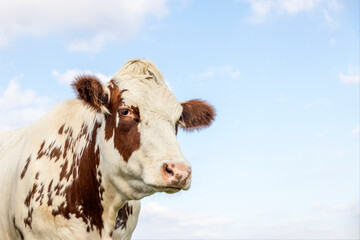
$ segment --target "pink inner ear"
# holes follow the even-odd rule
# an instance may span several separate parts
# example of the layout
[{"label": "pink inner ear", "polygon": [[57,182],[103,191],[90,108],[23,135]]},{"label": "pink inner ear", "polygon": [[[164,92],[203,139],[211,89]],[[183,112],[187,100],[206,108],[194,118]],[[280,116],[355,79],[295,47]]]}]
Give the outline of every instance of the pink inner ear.
[{"label": "pink inner ear", "polygon": [[186,129],[187,130],[199,130],[203,128],[207,127],[211,125],[215,118],[215,108],[206,102],[207,101],[195,99],[194,100],[190,100],[186,102],[180,103],[183,107],[182,120],[180,123],[182,128]]}]

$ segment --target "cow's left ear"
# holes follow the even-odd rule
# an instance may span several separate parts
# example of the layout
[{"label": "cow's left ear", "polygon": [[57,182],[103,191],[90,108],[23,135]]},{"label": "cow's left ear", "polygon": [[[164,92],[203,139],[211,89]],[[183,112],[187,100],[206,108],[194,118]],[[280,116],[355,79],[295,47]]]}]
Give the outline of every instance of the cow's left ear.
[{"label": "cow's left ear", "polygon": [[99,79],[96,76],[92,75],[83,75],[76,77],[74,83],[73,81],[72,86],[77,94],[78,99],[82,100],[97,111],[100,112],[108,102],[109,97],[107,92],[105,91],[103,86]]},{"label": "cow's left ear", "polygon": [[203,128],[207,127],[211,125],[215,118],[215,111],[214,107],[209,104],[205,101],[196,99],[192,100],[191,100],[184,102],[181,103],[183,110],[181,117],[179,121],[179,124],[183,129],[191,131],[194,130],[199,130]]}]

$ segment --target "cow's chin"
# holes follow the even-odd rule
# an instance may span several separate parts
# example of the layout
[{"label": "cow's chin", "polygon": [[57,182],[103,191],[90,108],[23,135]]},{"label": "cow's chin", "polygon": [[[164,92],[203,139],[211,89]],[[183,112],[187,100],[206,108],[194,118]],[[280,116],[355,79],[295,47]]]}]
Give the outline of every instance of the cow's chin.
[{"label": "cow's chin", "polygon": [[161,186],[152,185],[153,189],[154,187],[155,192],[164,192],[168,194],[173,194],[178,192],[182,190],[187,190],[190,188],[186,187],[188,188],[179,188],[175,187]]},{"label": "cow's chin", "polygon": [[184,188],[180,188],[176,187],[159,185],[155,184],[150,184],[144,183],[142,184],[136,184],[136,186],[132,184],[131,184],[135,193],[135,194],[132,195],[128,197],[131,199],[140,199],[158,192],[164,192],[168,194],[173,194],[178,192],[182,190],[187,190],[190,188],[188,187]]},{"label": "cow's chin", "polygon": [[168,194],[171,194],[179,192],[179,191],[183,189],[178,188],[164,187],[162,189],[161,187],[159,192],[164,192]]}]

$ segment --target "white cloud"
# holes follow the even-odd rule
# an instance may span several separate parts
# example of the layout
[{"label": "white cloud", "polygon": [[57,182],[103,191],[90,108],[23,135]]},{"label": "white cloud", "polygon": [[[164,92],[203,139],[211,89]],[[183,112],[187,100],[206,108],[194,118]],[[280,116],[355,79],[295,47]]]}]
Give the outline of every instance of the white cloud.
[{"label": "white cloud", "polygon": [[338,151],[333,153],[332,154],[331,152],[330,157],[341,158],[345,157],[347,154],[347,152],[342,151]]},{"label": "white cloud", "polygon": [[212,66],[210,67],[205,71],[195,76],[196,78],[201,79],[211,78],[217,75],[229,77],[233,79],[235,79],[239,78],[241,74],[239,70],[233,68],[232,66],[228,65],[222,65],[224,66],[216,67]]},{"label": "white cloud", "polygon": [[329,11],[325,9],[323,12],[324,13],[324,17],[326,21],[329,25],[330,26],[335,27],[339,25],[338,21],[333,17],[330,15]]},{"label": "white cloud", "polygon": [[316,210],[321,209],[323,208],[323,204],[318,202],[312,204],[312,209]]},{"label": "white cloud", "polygon": [[303,219],[305,218],[300,218],[294,217],[296,218],[293,218],[289,221],[292,223],[297,223],[295,224],[304,223],[313,223],[320,222],[320,219],[316,218],[309,218]]},{"label": "white cloud", "polygon": [[295,14],[302,11],[309,11],[311,10],[322,1],[318,0],[279,0],[278,3],[280,10],[281,10],[289,14]]},{"label": "white cloud", "polygon": [[348,68],[348,72],[347,74],[339,73],[339,78],[342,83],[347,84],[359,84],[360,80],[359,72],[359,68],[358,67],[354,67],[350,66]]},{"label": "white cloud", "polygon": [[199,74],[195,77],[199,79],[209,78],[213,77],[215,74],[216,69],[213,67],[209,67],[208,69],[200,74]]},{"label": "white cloud", "polygon": [[220,237],[222,232],[226,226],[235,222],[237,220],[225,217],[217,216],[207,213],[197,213],[187,212],[176,209],[172,209],[162,206],[155,202],[151,202],[142,206],[142,209],[138,226],[134,234],[134,238],[148,238],[148,236],[152,236],[152,238],[160,238],[165,239],[169,238],[173,239],[175,235],[178,238],[200,238],[204,239]]},{"label": "white cloud", "polygon": [[87,40],[77,39],[67,45],[67,50],[71,52],[96,52],[100,51],[106,42],[115,40],[116,36],[113,34],[107,33],[109,34],[102,33],[98,33],[93,39]]},{"label": "white cloud", "polygon": [[20,88],[20,86],[17,81],[22,76],[19,76],[9,81],[8,86],[4,90],[0,89],[0,131],[7,130],[23,126],[31,123],[38,119],[45,114],[49,106],[50,98],[42,96],[37,96],[35,92],[31,90],[27,89],[24,90]]},{"label": "white cloud", "polygon": [[327,131],[323,131],[318,133],[314,136],[315,139],[319,139],[323,137],[327,134]]},{"label": "white cloud", "polygon": [[360,133],[360,126],[356,127],[356,128],[352,130],[352,136],[357,137],[359,137]]},{"label": "white cloud", "polygon": [[318,8],[324,10],[324,17],[327,22],[332,24],[337,21],[330,16],[329,11],[337,11],[341,9],[341,5],[335,0],[331,1],[332,2],[321,0],[244,0],[251,4],[253,14],[250,19],[251,22],[258,23],[262,22],[266,19],[272,14],[277,15],[295,15],[301,12],[309,12],[314,10]]},{"label": "white cloud", "polygon": [[273,2],[271,1],[262,1],[252,0],[248,0],[248,2],[250,2],[252,10],[254,15],[252,16],[250,20],[254,22],[260,22],[264,20],[270,12],[272,8]]},{"label": "white cloud", "polygon": [[349,203],[345,203],[339,204],[331,205],[327,208],[331,211],[346,211],[351,210],[357,207],[358,206],[355,202],[351,202]]},{"label": "white cloud", "polygon": [[356,209],[357,209],[358,211],[359,207],[358,203],[354,202],[349,202],[345,203],[341,203],[337,204],[327,205],[320,203],[314,203],[311,207],[315,210],[323,210],[332,212],[336,212],[349,211]]},{"label": "white cloud", "polygon": [[336,44],[336,40],[333,38],[332,37],[329,41],[330,45],[333,46]]},{"label": "white cloud", "polygon": [[322,219],[317,217],[305,216],[299,217],[292,217],[290,218],[286,217],[279,221],[269,222],[269,224],[264,226],[259,232],[266,232],[266,236],[270,239],[328,239],[327,236],[331,236],[331,232],[330,229],[324,228],[322,223]]},{"label": "white cloud", "polygon": [[107,76],[100,73],[92,72],[91,70],[87,70],[71,69],[73,70],[68,70],[63,73],[59,73],[57,70],[53,70],[52,73],[53,76],[57,79],[59,83],[65,84],[69,84],[73,82],[77,76],[84,75],[94,75],[99,78],[99,80],[103,82],[104,83],[108,82],[111,78],[111,76]]},{"label": "white cloud", "polygon": [[240,77],[240,71],[238,70],[233,69],[232,66],[224,66],[219,69],[220,72],[225,74],[234,79]]},{"label": "white cloud", "polygon": [[[354,217],[358,217],[359,209],[359,201],[350,201],[348,202],[330,203],[314,202],[311,207],[312,211],[304,214],[304,213],[299,214],[292,217],[285,217],[280,220],[275,220],[261,228],[259,232],[266,232],[270,239],[347,239],[358,239],[358,227],[356,224],[358,219],[354,219]],[[349,219],[353,224],[349,225]]]},{"label": "white cloud", "polygon": [[340,81],[346,84],[359,84],[360,80],[359,79],[359,75],[344,75],[341,73],[339,73],[339,77]]},{"label": "white cloud", "polygon": [[315,106],[319,106],[326,107],[330,106],[330,100],[324,98],[322,99],[318,99],[312,102],[308,103],[304,106],[305,109],[309,109]]},{"label": "white cloud", "polygon": [[275,101],[279,103],[283,103],[287,102],[287,98],[282,94],[280,95],[274,100],[277,100]]},{"label": "white cloud", "polygon": [[153,17],[160,19],[166,16],[169,12],[166,6],[166,0],[109,0],[104,2],[93,0],[80,0],[76,1],[68,0],[55,0],[51,1],[41,0],[30,0],[26,1],[16,0],[4,0],[0,2],[0,47],[5,47],[13,40],[23,36],[45,36],[51,34],[61,34],[65,33],[73,35],[75,32],[88,38],[73,40],[68,46],[69,51],[98,51],[106,41],[130,37],[137,33],[148,17]]},{"label": "white cloud", "polygon": [[336,0],[333,0],[329,2],[328,3],[329,8],[335,11],[339,11],[343,9],[344,7],[343,5],[339,4],[340,3]]}]

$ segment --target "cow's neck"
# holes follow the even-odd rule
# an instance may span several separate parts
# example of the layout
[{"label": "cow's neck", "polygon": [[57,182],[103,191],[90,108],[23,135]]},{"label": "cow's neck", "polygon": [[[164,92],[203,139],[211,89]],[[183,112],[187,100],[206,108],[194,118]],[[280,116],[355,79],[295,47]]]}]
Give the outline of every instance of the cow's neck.
[{"label": "cow's neck", "polygon": [[104,183],[103,183],[105,191],[104,192],[103,197],[101,202],[103,207],[103,211],[102,218],[104,222],[104,226],[105,232],[111,233],[114,227],[118,210],[125,204],[127,200],[121,195],[117,192],[117,190],[113,187],[111,183],[110,183],[104,179]]},{"label": "cow's neck", "polygon": [[[111,233],[114,227],[119,208],[120,210],[126,203],[128,201],[135,198],[132,194],[135,190],[129,186],[129,180],[125,178],[120,176],[121,174],[112,177],[105,174],[102,177],[102,185],[104,189],[101,202],[103,207],[103,213],[102,218],[104,222],[104,228]],[[101,163],[100,165],[100,171],[105,172]],[[102,163],[105,162],[101,160]]]},{"label": "cow's neck", "polygon": [[[106,165],[107,161],[106,162],[106,157],[110,157],[105,155],[106,149],[105,147],[105,152],[100,150],[100,163],[97,169],[97,173],[100,178],[101,188],[100,194],[101,198],[102,214],[102,218],[104,225],[104,232],[106,235],[111,234],[114,228],[115,223],[118,212],[119,209],[123,207],[126,202],[130,199],[127,193],[132,191],[128,184],[127,180],[116,174],[115,180],[112,175],[107,173],[111,167]],[[103,147],[112,141],[106,141],[101,134],[98,140],[100,141],[100,145],[103,145]],[[104,131],[104,123],[100,128],[99,132]],[[110,143],[110,149],[112,148]]]},{"label": "cow's neck", "polygon": [[[111,236],[115,223],[118,210],[126,203],[127,198],[118,192],[110,181],[106,177],[105,170],[102,168],[104,160],[99,147],[99,142],[100,132],[105,130],[103,124],[95,122],[95,123],[87,145],[82,154],[81,161],[88,167],[78,171],[83,171],[83,177],[79,173],[79,178],[86,179],[86,183],[84,182],[88,187],[83,196],[81,196],[78,202],[82,202],[86,205],[90,206],[93,211],[87,216],[90,224],[94,224],[96,228],[103,237],[107,237]],[[87,209],[87,207],[83,205],[83,209]],[[75,196],[79,196],[79,194],[74,194]]]},{"label": "cow's neck", "polygon": [[[69,156],[72,161],[68,163],[66,159],[64,163],[60,175],[60,181],[68,180],[69,184],[61,193],[65,198],[63,203],[59,205],[57,209],[53,211],[53,215],[55,216],[59,214],[68,217],[72,214],[74,214],[76,218],[82,219],[86,225],[87,231],[98,231],[101,235],[104,228],[104,223],[102,217],[102,215],[104,208],[101,203],[103,197],[104,189],[102,185],[102,178],[100,170],[99,172],[100,156],[100,151],[97,142],[98,131],[101,127],[100,123],[95,121],[91,124],[87,124],[83,123],[81,129],[77,135],[73,136],[73,131],[71,127],[63,127],[59,130],[59,134],[64,134],[67,136],[66,141],[64,144],[64,157]],[[81,140],[82,139],[86,141],[86,145],[80,144]],[[66,169],[69,164],[70,166],[70,170]],[[70,176],[74,176],[72,180]]]}]

